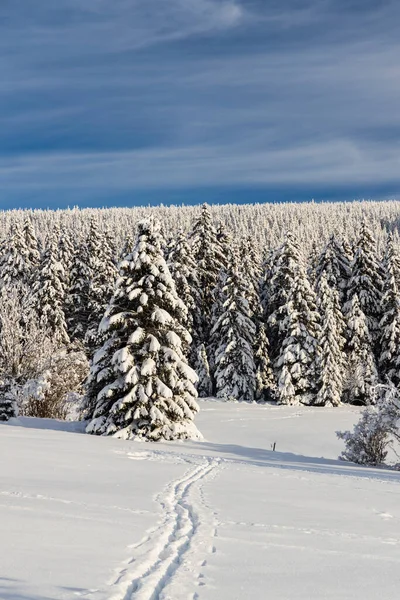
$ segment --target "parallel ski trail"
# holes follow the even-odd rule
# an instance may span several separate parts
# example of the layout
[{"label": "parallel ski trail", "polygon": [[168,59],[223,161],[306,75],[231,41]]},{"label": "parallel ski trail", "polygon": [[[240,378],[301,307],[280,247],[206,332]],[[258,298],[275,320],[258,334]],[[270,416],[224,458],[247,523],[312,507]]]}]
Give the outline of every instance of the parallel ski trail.
[{"label": "parallel ski trail", "polygon": [[112,596],[112,600],[161,600],[165,597],[163,593],[181,564],[187,552],[190,548],[192,539],[195,535],[199,525],[199,518],[188,497],[191,488],[212,472],[217,466],[219,461],[209,458],[205,463],[198,465],[183,477],[169,484],[166,491],[159,495],[158,500],[165,515],[162,523],[148,532],[146,536],[136,545],[132,547],[135,551],[135,557],[128,562],[127,567],[120,572],[114,584],[120,588],[120,592]]}]

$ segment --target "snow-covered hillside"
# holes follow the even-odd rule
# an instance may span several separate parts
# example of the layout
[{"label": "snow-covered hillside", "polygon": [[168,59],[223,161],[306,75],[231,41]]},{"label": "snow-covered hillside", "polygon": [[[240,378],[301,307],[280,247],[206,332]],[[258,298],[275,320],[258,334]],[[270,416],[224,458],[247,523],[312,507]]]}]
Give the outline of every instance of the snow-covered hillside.
[{"label": "snow-covered hillside", "polygon": [[[156,444],[131,442],[79,434],[80,425],[33,419],[14,420],[0,426],[0,450],[2,461],[0,484],[0,599],[5,600],[51,600],[81,598],[92,600],[253,600],[394,599],[398,597],[400,552],[400,475],[392,471],[368,469],[337,461],[342,446],[334,430],[348,428],[357,420],[358,410],[353,407],[326,409],[263,406],[201,401],[201,410],[196,423],[206,439],[202,442]],[[270,449],[276,441],[276,452]]]}]

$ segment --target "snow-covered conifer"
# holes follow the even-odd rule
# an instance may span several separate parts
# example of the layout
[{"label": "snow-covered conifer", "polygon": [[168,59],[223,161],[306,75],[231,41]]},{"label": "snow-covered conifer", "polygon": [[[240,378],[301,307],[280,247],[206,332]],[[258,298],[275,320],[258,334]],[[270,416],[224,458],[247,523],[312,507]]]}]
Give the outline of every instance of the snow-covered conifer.
[{"label": "snow-covered conifer", "polygon": [[382,318],[379,326],[380,332],[380,346],[379,367],[380,375],[383,381],[389,380],[397,386],[400,386],[400,294],[398,286],[400,275],[400,263],[397,249],[394,246],[393,240],[390,234],[384,261],[384,269],[385,277],[383,290],[382,307]]},{"label": "snow-covered conifer", "polygon": [[[314,404],[316,400],[319,354],[318,341],[320,333],[319,316],[317,310],[315,294],[307,277],[304,267],[300,262],[295,270],[293,279],[290,283],[282,279],[288,286],[286,303],[278,309],[277,320],[280,326],[279,332],[283,339],[278,357],[275,363],[278,383],[278,401],[283,404],[297,404],[301,403]],[[285,265],[289,264],[285,260]]]},{"label": "snow-covered conifer", "polygon": [[18,221],[14,221],[7,237],[3,242],[0,252],[0,285],[4,286],[13,285],[19,283],[28,283],[32,274],[31,267],[28,257],[28,251],[26,246],[24,234],[20,226]]},{"label": "snow-covered conifer", "polygon": [[255,333],[253,345],[254,360],[256,372],[256,389],[255,396],[257,401],[276,400],[276,384],[269,355],[269,344],[265,326],[261,318],[253,318],[253,322],[255,325]]},{"label": "snow-covered conifer", "polygon": [[207,354],[204,344],[200,344],[197,348],[197,356],[194,364],[195,366],[195,370],[198,376],[197,389],[199,397],[204,398],[211,396],[212,392],[212,385],[209,365],[208,361]]},{"label": "snow-covered conifer", "polygon": [[89,313],[88,309],[90,297],[89,292],[90,288],[91,274],[87,244],[83,242],[76,247],[72,260],[70,275],[70,284],[66,300],[66,315],[68,330],[71,339],[82,341],[85,339],[89,317]]},{"label": "snow-covered conifer", "polygon": [[317,245],[315,241],[313,241],[311,251],[308,260],[307,276],[311,284],[314,286],[316,282],[316,270],[318,262],[318,249]]},{"label": "snow-covered conifer", "polygon": [[107,232],[100,233],[94,220],[91,224],[91,231],[88,242],[88,272],[89,276],[88,299],[88,311],[89,317],[86,330],[85,339],[86,343],[92,350],[97,347],[101,340],[98,336],[98,326],[106,308],[112,296],[117,275],[117,270],[114,260],[113,249]]},{"label": "snow-covered conifer", "polygon": [[97,219],[91,218],[88,236],[77,248],[72,260],[70,286],[67,301],[67,315],[68,329],[72,338],[84,341],[90,353],[98,346],[99,342],[97,335],[98,326],[106,307],[111,297],[117,272],[112,255],[112,251],[106,236],[99,231]]},{"label": "snow-covered conifer", "polygon": [[18,413],[16,398],[12,391],[12,382],[2,381],[0,383],[0,421],[7,421],[11,418],[16,417]]},{"label": "snow-covered conifer", "polygon": [[261,282],[262,274],[261,261],[255,244],[251,237],[248,237],[242,241],[239,251],[240,269],[247,283],[248,288],[247,297],[251,314],[256,315],[262,314],[263,310],[261,300]]},{"label": "snow-covered conifer", "polygon": [[316,284],[318,289],[321,276],[325,275],[328,285],[338,291],[341,305],[344,303],[349,280],[351,273],[351,264],[350,259],[346,250],[332,233],[319,258],[316,267]]},{"label": "snow-covered conifer", "polygon": [[253,340],[253,349],[256,372],[256,400],[269,400],[274,399],[276,386],[269,354],[269,344],[264,319],[264,312],[262,300],[262,292],[263,288],[261,261],[254,241],[250,236],[242,242],[239,253],[240,261],[240,268],[245,286],[246,290],[246,297],[249,308],[249,314],[255,326],[255,334]]},{"label": "snow-covered conifer", "polygon": [[370,404],[372,395],[372,389],[378,382],[378,375],[374,356],[371,336],[369,331],[367,319],[361,308],[356,292],[351,299],[350,304],[347,321],[347,326],[348,330],[347,337],[347,349],[346,347],[348,370],[345,386],[346,399],[350,402],[356,404]]},{"label": "snow-covered conifer", "polygon": [[380,267],[377,254],[376,243],[365,220],[362,224],[359,237],[355,247],[354,258],[352,264],[352,270],[347,291],[347,303],[345,307],[346,314],[350,310],[351,302],[354,295],[357,294],[360,308],[366,318],[366,322],[370,333],[373,345],[375,346],[378,333],[378,326],[381,316],[382,283]]},{"label": "snow-covered conifer", "polygon": [[339,299],[339,294],[337,290],[329,284],[325,272],[323,272],[319,280],[318,299],[318,306],[322,325],[319,343],[320,347],[319,370],[320,385],[316,400],[316,405],[327,406],[337,406],[341,403],[344,380],[346,372],[346,359],[343,350],[345,342],[344,334],[345,330],[344,320],[340,312]]},{"label": "snow-covered conifer", "polygon": [[27,265],[30,270],[30,275],[27,279],[31,281],[34,271],[39,264],[40,260],[40,254],[39,245],[31,219],[28,216],[25,220],[22,231],[25,243],[26,261]]},{"label": "snow-covered conifer", "polygon": [[47,243],[38,270],[37,278],[32,288],[30,299],[32,306],[37,313],[40,325],[51,333],[54,339],[61,344],[69,344],[69,337],[67,331],[67,326],[64,312],[65,290],[64,280],[65,276],[63,268],[57,257],[56,239],[50,238]]},{"label": "snow-covered conifer", "polygon": [[212,335],[220,341],[215,354],[215,372],[216,394],[219,398],[249,401],[254,401],[256,386],[256,370],[253,352],[253,338],[255,334],[255,327],[250,317],[249,307],[246,298],[246,288],[238,268],[237,261],[233,259],[228,271],[223,291],[224,296],[223,311],[213,328]]},{"label": "snow-covered conifer", "polygon": [[283,342],[287,334],[287,320],[288,300],[293,288],[293,283],[297,278],[302,261],[299,246],[292,233],[288,231],[282,244],[275,252],[271,253],[268,265],[269,271],[268,273],[269,281],[265,281],[268,286],[268,291],[263,293],[266,312],[267,321],[269,328],[269,333],[271,357],[274,361],[281,352]]},{"label": "snow-covered conifer", "polygon": [[122,248],[119,254],[119,261],[117,258],[117,262],[120,262],[122,260],[129,254],[133,252],[135,241],[133,237],[130,232],[126,235],[126,236],[123,243]]},{"label": "snow-covered conifer", "polygon": [[68,231],[63,231],[59,239],[58,244],[58,259],[62,266],[64,270],[66,287],[69,288],[70,283],[71,271],[73,262],[74,252],[74,245],[72,242],[71,237]]},{"label": "snow-covered conifer", "polygon": [[175,238],[171,241],[167,258],[167,263],[175,283],[176,289],[178,296],[184,303],[187,309],[187,319],[186,326],[193,339],[192,346],[196,352],[199,342],[197,336],[197,332],[200,327],[198,309],[200,301],[199,294],[199,284],[197,274],[197,267],[192,253],[192,249],[188,242],[187,237],[181,229]]},{"label": "snow-covered conifer", "polygon": [[196,333],[196,337],[207,347],[209,343],[209,338],[212,325],[212,311],[214,303],[214,295],[221,269],[225,262],[226,258],[222,253],[220,240],[218,240],[217,232],[212,219],[211,213],[208,206],[205,203],[201,208],[201,213],[194,225],[190,235],[193,251],[193,256],[197,265],[199,306],[198,307],[198,320],[200,324],[199,329]]},{"label": "snow-covered conifer", "polygon": [[158,224],[149,218],[139,224],[137,241],[133,252],[120,263],[120,273],[111,302],[101,322],[100,329],[106,340],[94,357],[89,378],[85,412],[91,420],[87,428],[87,433],[151,440],[199,438],[199,434],[193,422],[194,415],[198,410],[195,386],[197,376],[186,362],[184,348],[191,340],[190,335],[182,324],[186,321],[186,307],[177,295],[175,286],[161,249],[162,243]]}]

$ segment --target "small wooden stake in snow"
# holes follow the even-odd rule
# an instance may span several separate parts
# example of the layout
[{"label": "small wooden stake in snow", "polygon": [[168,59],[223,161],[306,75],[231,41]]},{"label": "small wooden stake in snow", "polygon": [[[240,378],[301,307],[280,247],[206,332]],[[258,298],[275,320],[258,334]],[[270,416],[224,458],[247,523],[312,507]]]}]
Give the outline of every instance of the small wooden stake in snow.
[{"label": "small wooden stake in snow", "polygon": [[276,443],[275,441],[272,445],[271,443],[271,447],[274,452],[276,447]]}]

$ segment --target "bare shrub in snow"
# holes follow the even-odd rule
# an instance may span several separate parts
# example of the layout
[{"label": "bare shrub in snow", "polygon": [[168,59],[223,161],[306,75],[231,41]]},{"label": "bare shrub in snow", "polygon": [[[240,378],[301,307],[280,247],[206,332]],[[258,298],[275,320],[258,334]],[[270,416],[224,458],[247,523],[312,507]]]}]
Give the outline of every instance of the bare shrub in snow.
[{"label": "bare shrub in snow", "polygon": [[6,414],[6,407],[8,416],[15,416],[10,407],[18,405],[20,414],[24,416],[55,418],[63,419],[67,417],[70,404],[68,400],[71,393],[80,394],[82,383],[88,372],[88,362],[85,354],[79,347],[73,348],[60,347],[56,339],[40,324],[38,314],[33,310],[24,285],[4,286],[0,293],[0,378],[2,382],[0,389],[0,405],[2,413]]},{"label": "bare shrub in snow", "polygon": [[371,389],[372,394],[371,403],[362,411],[360,419],[352,431],[337,432],[337,436],[345,442],[345,448],[340,457],[341,459],[365,465],[375,466],[384,464],[387,457],[389,448],[396,442],[400,442],[400,432],[399,428],[400,410],[399,391],[393,386],[378,385]]},{"label": "bare shrub in snow", "polygon": [[38,317],[27,299],[27,289],[22,285],[2,287],[0,294],[0,375],[3,380],[13,380],[19,384],[35,377],[44,370],[47,362],[57,349],[57,345],[47,330],[40,326]]},{"label": "bare shrub in snow", "polygon": [[60,350],[49,359],[46,370],[34,379],[28,380],[21,390],[21,411],[23,415],[42,418],[66,419],[76,413],[76,407],[83,392],[83,384],[88,374],[89,366],[84,350],[77,349],[73,351]]}]

